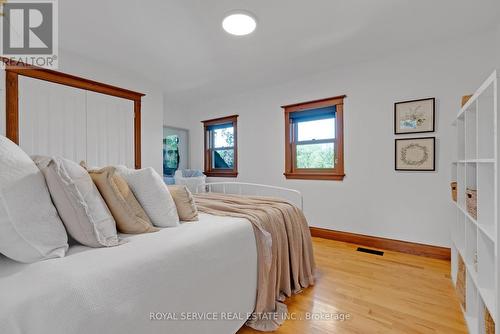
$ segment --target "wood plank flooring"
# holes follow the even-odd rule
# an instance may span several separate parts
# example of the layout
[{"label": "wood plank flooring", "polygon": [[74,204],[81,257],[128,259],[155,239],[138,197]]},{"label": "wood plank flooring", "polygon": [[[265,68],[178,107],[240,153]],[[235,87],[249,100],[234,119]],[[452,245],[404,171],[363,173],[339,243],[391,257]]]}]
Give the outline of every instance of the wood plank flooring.
[{"label": "wood plank flooring", "polygon": [[[343,334],[356,333],[362,334],[389,333],[467,333],[457,297],[450,279],[450,262],[388,251],[382,256],[356,252],[357,245],[318,238],[313,238],[317,270],[317,282],[315,286],[291,298],[287,302],[289,313],[299,317],[305,318],[309,312],[316,316],[322,315],[326,317],[341,313],[350,315],[350,319],[345,321],[331,320],[287,320],[274,334],[326,334],[339,333]],[[261,333],[244,326],[237,334],[254,334]]]}]

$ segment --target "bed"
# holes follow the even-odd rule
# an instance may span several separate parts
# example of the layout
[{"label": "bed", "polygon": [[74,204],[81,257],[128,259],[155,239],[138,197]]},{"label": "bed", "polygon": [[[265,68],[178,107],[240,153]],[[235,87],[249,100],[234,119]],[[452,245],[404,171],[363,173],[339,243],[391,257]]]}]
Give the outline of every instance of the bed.
[{"label": "bed", "polygon": [[[102,248],[91,248],[75,244],[71,245],[66,257],[27,264],[19,263],[0,255],[0,333],[18,334],[25,333],[49,333],[53,334],[82,333],[182,333],[232,334],[243,326],[255,308],[258,283],[258,262],[255,232],[249,221],[243,218],[228,217],[199,213],[199,222],[184,223],[174,228],[165,228],[156,233],[133,235],[120,234],[126,242],[118,247]],[[291,190],[251,184],[205,184],[204,189],[214,192],[217,187],[224,193],[269,193],[272,189],[277,194],[293,196],[301,202],[301,194]]]},{"label": "bed", "polygon": [[[18,334],[25,333],[77,334],[82,333],[176,333],[183,334],[202,333],[213,334],[234,333],[242,326],[254,308],[257,279],[257,260],[254,233],[250,224],[243,219],[200,214],[200,221],[196,223],[186,223],[177,228],[167,228],[157,233],[129,236],[123,235],[128,242],[118,247],[93,249],[77,245],[71,246],[67,257],[30,264],[21,264],[4,257],[0,257],[0,333]],[[213,315],[218,320],[181,320],[200,312]],[[224,315],[231,320],[223,320]]]}]

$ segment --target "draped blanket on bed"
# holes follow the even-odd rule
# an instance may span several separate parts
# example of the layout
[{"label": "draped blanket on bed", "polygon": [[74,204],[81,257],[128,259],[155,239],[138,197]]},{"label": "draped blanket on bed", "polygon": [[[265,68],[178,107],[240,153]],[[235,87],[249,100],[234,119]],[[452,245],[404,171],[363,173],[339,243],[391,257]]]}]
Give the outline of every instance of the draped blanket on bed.
[{"label": "draped blanket on bed", "polygon": [[284,320],[287,310],[286,306],[283,302],[285,298],[300,292],[304,288],[314,284],[314,262],[311,237],[306,219],[301,210],[288,202],[278,199],[265,197],[229,195],[213,193],[195,195],[195,200],[199,211],[213,215],[245,218],[250,221],[253,227],[257,244],[258,268],[258,282],[256,303],[254,313],[246,323],[250,327],[263,331],[275,331]]}]

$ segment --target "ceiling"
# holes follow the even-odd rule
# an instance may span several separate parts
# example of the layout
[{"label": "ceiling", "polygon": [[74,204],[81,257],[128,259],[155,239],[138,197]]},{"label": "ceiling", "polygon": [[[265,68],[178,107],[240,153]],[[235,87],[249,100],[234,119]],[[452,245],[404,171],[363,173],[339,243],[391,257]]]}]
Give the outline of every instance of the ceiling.
[{"label": "ceiling", "polygon": [[[500,21],[499,0],[271,0],[65,0],[59,2],[60,30],[60,48],[88,57],[96,59],[136,73],[161,85],[162,90],[180,99],[202,99],[241,92],[245,90],[295,79],[333,67],[378,56],[418,45],[454,38],[487,28]],[[235,9],[244,9],[255,14],[258,22],[257,30],[251,35],[239,38],[229,35],[222,30],[221,23],[224,14]]]}]

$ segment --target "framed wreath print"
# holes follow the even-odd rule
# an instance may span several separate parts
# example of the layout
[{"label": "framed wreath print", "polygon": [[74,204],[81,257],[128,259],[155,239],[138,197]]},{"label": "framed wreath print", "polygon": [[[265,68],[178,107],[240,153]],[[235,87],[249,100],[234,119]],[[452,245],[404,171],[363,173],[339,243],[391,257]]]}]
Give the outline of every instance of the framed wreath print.
[{"label": "framed wreath print", "polygon": [[415,138],[395,139],[395,169],[398,171],[435,171],[435,137],[425,137],[421,138]]},{"label": "framed wreath print", "polygon": [[423,99],[399,102],[395,103],[394,108],[394,128],[395,134],[418,133],[435,132],[435,98],[426,98],[428,99]]}]

